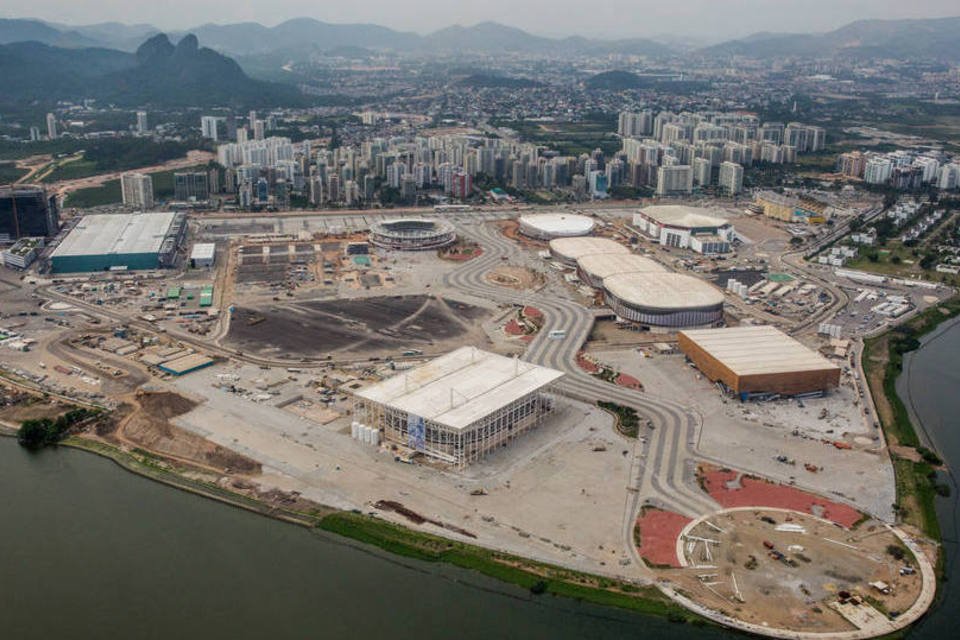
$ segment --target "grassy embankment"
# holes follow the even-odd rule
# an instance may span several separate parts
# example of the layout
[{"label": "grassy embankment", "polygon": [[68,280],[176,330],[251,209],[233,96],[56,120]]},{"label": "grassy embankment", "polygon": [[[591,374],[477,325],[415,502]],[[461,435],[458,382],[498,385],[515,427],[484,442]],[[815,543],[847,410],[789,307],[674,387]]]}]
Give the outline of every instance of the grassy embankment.
[{"label": "grassy embankment", "polygon": [[320,523],[321,529],[381,548],[392,553],[429,562],[444,562],[528,589],[534,594],[547,593],[600,605],[622,608],[644,614],[664,617],[674,622],[704,624],[708,622],[674,603],[653,586],[639,586],[537,562],[420,532],[356,513],[339,512],[326,516]]},{"label": "grassy embankment", "polygon": [[[902,370],[903,355],[919,347],[919,338],[935,329],[941,322],[960,315],[960,297],[954,297],[919,314],[903,325],[874,338],[866,339],[863,357],[863,367],[888,443],[891,447],[897,487],[897,511],[903,521],[918,528],[936,541],[942,538],[935,508],[935,500],[938,490],[944,490],[936,484],[935,467],[941,463],[936,454],[922,447],[906,407],[896,390],[896,380]],[[921,457],[918,462],[896,452],[901,447],[914,448]]]}]

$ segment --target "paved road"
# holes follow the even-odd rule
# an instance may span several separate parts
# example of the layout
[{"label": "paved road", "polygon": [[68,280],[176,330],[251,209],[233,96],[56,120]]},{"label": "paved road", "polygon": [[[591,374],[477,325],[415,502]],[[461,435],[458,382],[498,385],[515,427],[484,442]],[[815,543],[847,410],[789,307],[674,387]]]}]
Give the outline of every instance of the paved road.
[{"label": "paved road", "polygon": [[[651,422],[653,429],[633,445],[633,474],[627,489],[623,526],[624,544],[630,556],[642,567],[633,540],[633,525],[643,503],[648,501],[691,516],[714,511],[719,506],[698,488],[694,474],[696,459],[693,448],[699,418],[691,410],[675,402],[606,383],[584,372],[576,363],[576,355],[592,329],[595,317],[592,311],[573,301],[535,293],[517,292],[488,283],[484,274],[502,262],[523,263],[522,249],[495,231],[478,224],[459,223],[459,232],[483,245],[484,255],[466,263],[460,268],[441,277],[444,286],[475,296],[503,303],[534,306],[544,313],[545,323],[526,352],[525,360],[564,371],[567,375],[559,388],[569,396],[592,404],[602,399],[633,407]],[[563,340],[551,339],[547,335],[554,329],[564,329],[567,336]]]}]

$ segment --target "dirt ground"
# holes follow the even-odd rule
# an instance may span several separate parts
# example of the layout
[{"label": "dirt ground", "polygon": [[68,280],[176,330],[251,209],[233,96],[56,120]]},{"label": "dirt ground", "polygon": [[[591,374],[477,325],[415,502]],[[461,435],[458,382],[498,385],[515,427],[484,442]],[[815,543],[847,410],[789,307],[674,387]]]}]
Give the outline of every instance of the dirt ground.
[{"label": "dirt ground", "polygon": [[191,411],[196,405],[194,401],[172,392],[140,392],[135,395],[135,404],[128,418],[122,422],[114,437],[122,442],[131,443],[162,455],[215,468],[219,470],[245,474],[259,473],[260,465],[254,461],[171,424],[170,420]]},{"label": "dirt ground", "polygon": [[[698,523],[686,534],[682,549],[688,567],[665,572],[682,589],[698,601],[748,622],[801,631],[829,632],[854,629],[853,625],[830,607],[845,591],[865,600],[859,607],[872,607],[881,613],[906,611],[919,595],[923,581],[919,574],[900,576],[901,567],[917,565],[911,555],[883,524],[870,520],[850,530],[799,513],[774,510],[749,509],[721,513]],[[890,586],[890,594],[884,594],[869,584],[878,580]],[[889,546],[905,551],[907,556],[898,561],[888,550]]]},{"label": "dirt ground", "polygon": [[44,398],[37,394],[24,391],[12,385],[0,383],[0,420],[14,427],[25,420],[49,418],[56,418],[75,406],[71,404],[52,398]]},{"label": "dirt ground", "polygon": [[413,296],[384,296],[343,300],[291,303],[261,308],[237,308],[233,315],[226,343],[233,347],[271,357],[284,357],[295,359],[336,354],[341,357],[397,354],[406,349],[415,348],[425,352],[439,352],[460,344],[483,339],[477,327],[491,315],[488,310],[460,302],[433,296],[417,295]]}]

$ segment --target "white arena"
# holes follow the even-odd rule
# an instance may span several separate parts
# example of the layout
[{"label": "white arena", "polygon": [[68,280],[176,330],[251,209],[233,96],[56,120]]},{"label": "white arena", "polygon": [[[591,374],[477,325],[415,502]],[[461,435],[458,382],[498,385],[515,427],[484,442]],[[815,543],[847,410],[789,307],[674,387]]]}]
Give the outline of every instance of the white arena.
[{"label": "white arena", "polygon": [[672,329],[711,326],[720,323],[723,318],[724,295],[719,289],[692,276],[673,273],[624,273],[606,278],[603,282],[605,303],[622,319],[654,328]]},{"label": "white arena", "polygon": [[543,214],[532,214],[521,216],[518,221],[520,233],[526,236],[540,240],[550,240],[556,238],[584,236],[588,235],[593,231],[595,223],[592,218],[577,214],[555,213],[547,213]]},{"label": "white arena", "polygon": [[602,288],[604,279],[615,275],[629,273],[663,273],[667,271],[665,267],[653,260],[636,254],[629,254],[590,254],[577,259],[578,275],[583,282],[596,289]]},{"label": "white arena", "polygon": [[462,347],[441,357],[355,392],[355,418],[364,425],[376,429],[389,443],[459,467],[481,458],[492,449],[503,446],[524,432],[538,425],[556,406],[555,384],[564,374],[559,371],[469,347]]},{"label": "white arena", "polygon": [[633,226],[646,237],[665,246],[687,249],[703,254],[728,253],[736,235],[733,225],[725,218],[713,215],[709,209],[679,205],[659,205],[641,208],[633,217]]},{"label": "white arena", "polygon": [[627,255],[631,254],[630,249],[623,245],[610,239],[594,237],[578,237],[574,238],[562,238],[551,240],[549,246],[551,255],[559,261],[572,267],[576,266],[579,259],[584,256],[594,254],[614,254]]}]

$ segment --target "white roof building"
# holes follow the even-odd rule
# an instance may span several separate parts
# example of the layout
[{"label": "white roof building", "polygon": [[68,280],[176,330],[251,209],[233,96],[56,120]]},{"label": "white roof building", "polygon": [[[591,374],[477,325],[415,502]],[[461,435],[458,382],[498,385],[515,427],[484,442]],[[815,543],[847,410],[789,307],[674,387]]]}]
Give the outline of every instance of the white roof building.
[{"label": "white roof building", "polygon": [[576,237],[572,238],[560,238],[549,241],[550,253],[557,259],[572,266],[576,264],[577,260],[584,256],[594,254],[618,254],[623,255],[630,254],[629,248],[613,240],[596,237]]},{"label": "white roof building", "polygon": [[659,263],[649,258],[634,254],[614,254],[592,254],[581,257],[577,260],[579,277],[593,288],[601,288],[605,278],[626,273],[663,273],[668,270]]},{"label": "white roof building", "polygon": [[526,214],[519,218],[520,232],[527,236],[543,240],[565,237],[585,236],[593,231],[595,224],[593,219],[584,215],[561,213]]},{"label": "white roof building", "polygon": [[565,375],[560,371],[468,347],[462,347],[432,361],[355,392],[358,405],[356,415],[364,418],[366,424],[383,430],[386,439],[447,461],[462,464],[480,457],[487,451],[535,425],[553,406],[543,392]]}]

